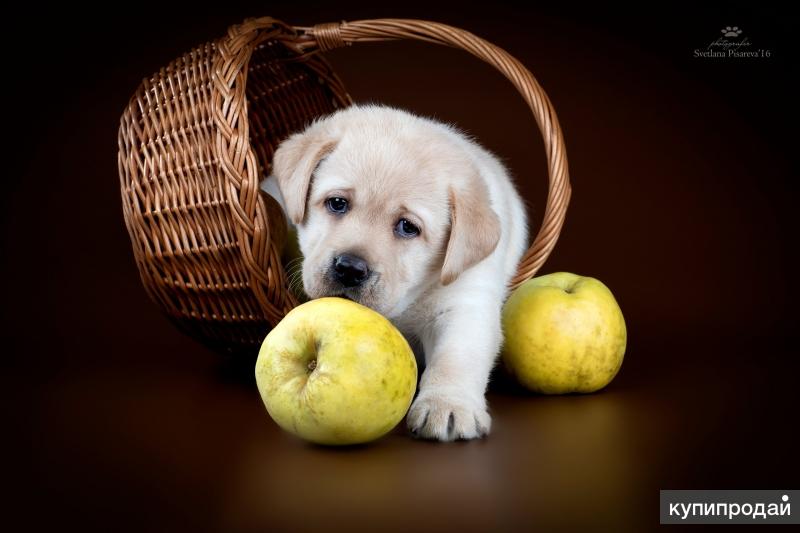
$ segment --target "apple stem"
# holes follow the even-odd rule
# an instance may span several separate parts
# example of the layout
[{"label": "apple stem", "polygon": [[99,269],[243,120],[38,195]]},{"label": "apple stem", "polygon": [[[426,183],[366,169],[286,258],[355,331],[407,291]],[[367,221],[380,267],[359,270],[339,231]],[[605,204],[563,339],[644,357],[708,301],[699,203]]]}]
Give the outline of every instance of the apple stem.
[{"label": "apple stem", "polygon": [[316,359],[312,359],[308,364],[307,367],[309,371],[309,372],[313,372],[315,369],[317,364],[317,360]]}]

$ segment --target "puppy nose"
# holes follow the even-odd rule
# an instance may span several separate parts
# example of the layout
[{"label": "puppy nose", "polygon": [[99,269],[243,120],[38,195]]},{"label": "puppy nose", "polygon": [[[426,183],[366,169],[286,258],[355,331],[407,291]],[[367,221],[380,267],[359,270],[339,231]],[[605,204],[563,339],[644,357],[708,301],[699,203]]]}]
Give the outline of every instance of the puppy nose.
[{"label": "puppy nose", "polygon": [[354,287],[362,284],[369,277],[369,271],[367,262],[363,258],[348,254],[343,254],[335,257],[333,261],[333,274],[335,279],[340,283],[346,287]]}]

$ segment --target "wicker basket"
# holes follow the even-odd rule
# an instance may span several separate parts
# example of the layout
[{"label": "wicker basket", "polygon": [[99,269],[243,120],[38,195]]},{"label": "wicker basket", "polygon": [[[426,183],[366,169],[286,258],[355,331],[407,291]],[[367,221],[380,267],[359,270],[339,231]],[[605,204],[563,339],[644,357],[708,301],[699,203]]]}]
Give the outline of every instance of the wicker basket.
[{"label": "wicker basket", "polygon": [[549,192],[541,226],[512,283],[515,287],[533,276],[555,246],[571,195],[566,156],[561,130],[549,100],[530,72],[503,50],[463,30],[430,21],[384,19],[293,27],[272,18],[257,18],[231,27],[223,38],[197,47],[141,83],[121,117],[118,158],[123,211],[140,277],[148,294],[181,330],[218,351],[254,353],[269,330],[297,303],[290,291],[279,256],[287,233],[280,209],[270,197],[259,192],[259,181],[268,173],[274,149],[289,134],[304,127],[312,119],[352,103],[349,96],[321,52],[357,42],[412,39],[461,48],[494,66],[514,84],[529,106],[542,133],[548,162]]}]

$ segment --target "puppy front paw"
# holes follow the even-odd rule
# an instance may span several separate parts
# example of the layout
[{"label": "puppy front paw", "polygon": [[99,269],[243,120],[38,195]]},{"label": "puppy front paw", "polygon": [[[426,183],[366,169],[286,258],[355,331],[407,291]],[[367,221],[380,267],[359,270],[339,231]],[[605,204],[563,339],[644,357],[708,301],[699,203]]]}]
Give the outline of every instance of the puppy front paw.
[{"label": "puppy front paw", "polygon": [[455,395],[434,391],[427,393],[422,391],[411,407],[407,416],[407,424],[410,431],[415,437],[443,441],[466,440],[485,437],[489,433],[491,426],[491,418],[486,408],[483,398],[478,402]]}]

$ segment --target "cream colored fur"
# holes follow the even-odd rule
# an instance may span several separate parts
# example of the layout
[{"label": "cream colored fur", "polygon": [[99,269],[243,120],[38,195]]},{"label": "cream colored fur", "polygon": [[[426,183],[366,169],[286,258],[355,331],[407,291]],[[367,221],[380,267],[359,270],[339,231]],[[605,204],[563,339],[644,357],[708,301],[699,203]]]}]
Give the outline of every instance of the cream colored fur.
[{"label": "cream colored fur", "polygon": [[[486,387],[502,341],[500,314],[510,280],[528,243],[525,208],[500,160],[452,126],[386,106],[351,106],[319,120],[285,140],[275,152],[272,175],[261,187],[268,191],[276,178],[289,220],[297,225],[300,248],[304,254],[303,285],[310,298],[333,295],[346,296],[382,313],[401,330],[426,364],[417,395],[407,415],[407,424],[416,436],[446,441],[482,437],[490,431],[491,421],[485,398]],[[345,289],[336,285],[328,274],[333,257],[346,252],[366,259],[373,274],[360,289]],[[420,236],[410,239],[397,236],[393,230],[402,217],[421,228]],[[325,206],[326,199],[333,196],[347,198],[351,208],[345,215],[334,215]]]}]

